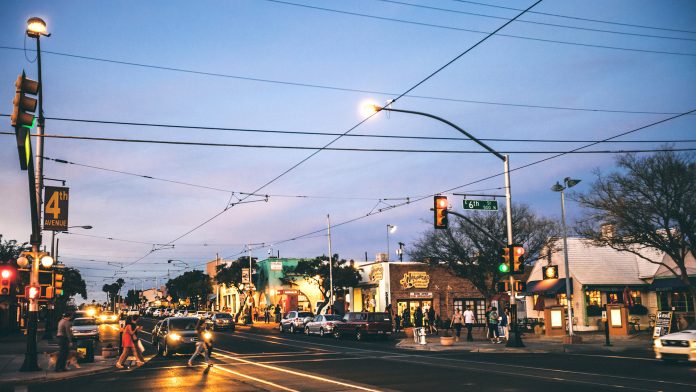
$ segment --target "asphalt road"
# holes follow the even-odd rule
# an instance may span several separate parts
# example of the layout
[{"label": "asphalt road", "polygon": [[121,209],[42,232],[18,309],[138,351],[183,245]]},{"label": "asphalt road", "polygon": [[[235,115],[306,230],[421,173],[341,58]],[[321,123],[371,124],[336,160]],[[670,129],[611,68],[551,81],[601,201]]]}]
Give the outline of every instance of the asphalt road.
[{"label": "asphalt road", "polygon": [[[429,391],[435,389],[454,391],[474,390],[479,391],[612,391],[619,390],[668,391],[696,391],[696,366],[687,364],[667,365],[646,356],[591,354],[420,352],[396,349],[391,341],[376,341],[360,342],[284,334],[268,330],[251,332],[243,327],[234,332],[215,332],[214,368],[207,369],[203,364],[194,368],[187,368],[185,355],[169,359],[158,356],[142,367],[49,384],[28,386],[30,391],[159,391],[224,390],[247,391],[267,390],[276,391]],[[141,319],[145,331],[151,331],[153,320]],[[146,355],[155,353],[151,345],[146,345]],[[143,337],[146,341],[150,334],[144,333]]]}]

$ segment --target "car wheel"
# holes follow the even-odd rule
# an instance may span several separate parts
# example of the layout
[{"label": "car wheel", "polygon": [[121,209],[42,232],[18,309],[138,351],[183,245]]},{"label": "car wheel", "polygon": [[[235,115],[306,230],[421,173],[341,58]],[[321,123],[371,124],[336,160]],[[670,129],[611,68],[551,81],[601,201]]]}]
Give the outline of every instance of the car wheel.
[{"label": "car wheel", "polygon": [[307,336],[311,335],[310,334],[310,332],[309,327],[305,327],[304,331]]},{"label": "car wheel", "polygon": [[320,328],[319,333],[320,337],[324,337],[325,335],[323,328]]},{"label": "car wheel", "polygon": [[355,333],[357,342],[358,341],[360,341],[364,340],[364,336],[362,332],[358,328]]},{"label": "car wheel", "polygon": [[293,334],[295,333],[295,328],[293,324],[291,324],[289,330],[290,333]]}]

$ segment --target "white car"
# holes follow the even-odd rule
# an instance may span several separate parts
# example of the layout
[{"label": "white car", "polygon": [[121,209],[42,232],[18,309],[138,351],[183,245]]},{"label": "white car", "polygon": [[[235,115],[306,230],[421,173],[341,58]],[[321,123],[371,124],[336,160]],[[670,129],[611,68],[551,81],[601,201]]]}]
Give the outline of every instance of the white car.
[{"label": "white car", "polygon": [[99,332],[97,323],[95,319],[91,317],[85,318],[77,318],[73,321],[71,329],[72,334],[74,339],[92,339],[99,340]]},{"label": "white car", "polygon": [[696,362],[696,324],[690,326],[686,329],[681,331],[662,336],[654,340],[654,349],[657,359],[661,359],[665,361],[670,361],[683,360]]}]

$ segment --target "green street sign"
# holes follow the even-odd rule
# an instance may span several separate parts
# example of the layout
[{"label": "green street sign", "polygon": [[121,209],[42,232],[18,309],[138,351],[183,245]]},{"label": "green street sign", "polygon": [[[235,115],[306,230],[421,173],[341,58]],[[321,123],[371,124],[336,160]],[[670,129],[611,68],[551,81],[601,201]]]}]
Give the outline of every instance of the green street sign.
[{"label": "green street sign", "polygon": [[497,211],[498,209],[498,202],[494,200],[471,200],[463,199],[463,208],[466,210],[476,210]]}]

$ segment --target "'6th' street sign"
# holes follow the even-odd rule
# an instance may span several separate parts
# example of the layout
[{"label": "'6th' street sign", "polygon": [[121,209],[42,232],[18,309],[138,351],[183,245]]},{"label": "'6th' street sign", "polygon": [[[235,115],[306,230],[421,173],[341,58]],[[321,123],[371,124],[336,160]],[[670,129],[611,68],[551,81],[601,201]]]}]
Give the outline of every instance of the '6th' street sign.
[{"label": "'6th' street sign", "polygon": [[45,187],[44,202],[44,211],[43,230],[58,231],[67,231],[68,227],[68,215],[69,193],[69,188],[65,187],[49,187]]},{"label": "'6th' street sign", "polygon": [[479,210],[498,211],[498,202],[494,200],[471,200],[463,199],[463,208],[466,210]]}]

